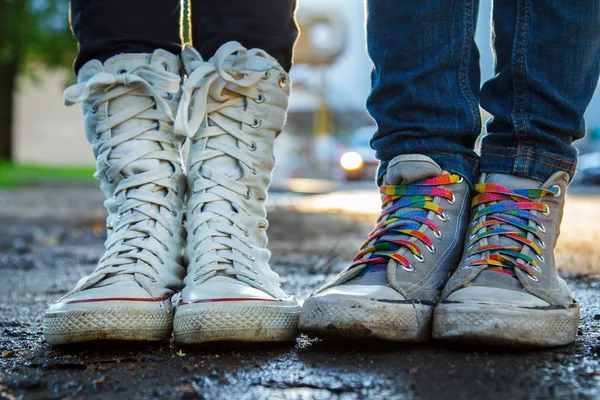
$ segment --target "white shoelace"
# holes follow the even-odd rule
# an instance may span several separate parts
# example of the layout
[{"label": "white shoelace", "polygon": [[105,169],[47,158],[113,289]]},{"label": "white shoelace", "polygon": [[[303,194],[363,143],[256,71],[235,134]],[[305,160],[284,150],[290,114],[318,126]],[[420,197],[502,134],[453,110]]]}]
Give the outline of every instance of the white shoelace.
[{"label": "white shoelace", "polygon": [[[87,81],[70,86],[64,93],[64,102],[68,105],[84,101],[93,93],[95,100],[91,110],[96,109],[102,104],[124,96],[139,96],[139,102],[100,121],[95,128],[97,136],[134,118],[138,123],[136,127],[112,137],[100,144],[98,155],[106,161],[105,168],[97,172],[99,179],[112,183],[117,183],[112,202],[121,196],[125,199],[118,209],[118,219],[105,245],[107,250],[93,273],[85,278],[86,286],[90,286],[108,276],[139,274],[145,276],[154,282],[164,261],[156,251],[157,245],[168,251],[167,243],[173,240],[172,219],[179,213],[165,197],[165,190],[177,192],[176,181],[172,178],[174,166],[180,164],[177,154],[156,148],[157,143],[162,147],[172,146],[171,141],[163,130],[165,124],[173,125],[172,111],[166,100],[179,91],[180,77],[154,65],[143,65],[123,73],[115,74],[100,72]],[[140,160],[159,160],[171,163],[172,168],[160,168],[120,178],[120,174],[129,164]],[[140,145],[133,151],[120,158],[109,159],[110,152],[119,145],[130,140],[135,140]],[[143,146],[150,141],[155,146]]]},{"label": "white shoelace", "polygon": [[[246,281],[257,282],[258,271],[254,270],[248,262],[254,260],[247,252],[254,247],[248,240],[249,232],[240,214],[250,215],[243,205],[242,197],[250,198],[250,190],[242,181],[244,169],[255,174],[251,152],[256,150],[256,144],[249,135],[240,129],[242,123],[258,129],[261,122],[243,108],[248,98],[260,102],[262,94],[254,87],[276,63],[270,60],[265,52],[258,50],[247,50],[237,43],[231,42],[221,47],[209,62],[192,61],[190,66],[192,71],[185,84],[175,123],[175,132],[193,138],[194,142],[188,163],[188,175],[193,176],[193,181],[190,212],[187,231],[201,239],[192,247],[190,263],[195,266],[195,282],[202,282],[218,274],[234,276]],[[242,177],[235,179],[228,174],[232,171],[217,170],[206,165],[206,161],[226,155],[235,160],[242,172]],[[215,139],[222,135],[228,135],[236,139],[238,146],[229,146]],[[223,204],[223,200],[229,203],[229,207],[212,207],[208,210],[202,210],[208,204]],[[202,255],[195,252],[202,242]]]}]

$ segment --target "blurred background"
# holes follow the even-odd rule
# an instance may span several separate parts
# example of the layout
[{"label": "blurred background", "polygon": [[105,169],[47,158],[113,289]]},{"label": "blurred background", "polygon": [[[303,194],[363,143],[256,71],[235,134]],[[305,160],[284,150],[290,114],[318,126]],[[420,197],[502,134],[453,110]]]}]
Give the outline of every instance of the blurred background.
[{"label": "blurred background", "polygon": [[[277,164],[274,186],[309,191],[361,180],[372,181],[377,163],[368,143],[375,127],[364,106],[369,92],[371,63],[365,49],[363,0],[299,0],[298,19],[302,34],[297,45],[295,65],[291,73],[294,85],[286,133],[277,140]],[[94,163],[92,153],[83,133],[82,115],[78,106],[68,108],[62,105],[62,92],[66,85],[75,81],[70,67],[77,48],[68,26],[68,0],[2,0],[0,4],[0,148],[0,184],[8,185],[17,181],[49,176],[67,179],[90,179]],[[592,184],[600,183],[600,95],[597,91],[587,113],[589,134],[585,140],[577,143],[582,155],[578,180]],[[482,0],[477,40],[481,53],[482,80],[492,77],[493,59],[490,47],[490,0]]]}]

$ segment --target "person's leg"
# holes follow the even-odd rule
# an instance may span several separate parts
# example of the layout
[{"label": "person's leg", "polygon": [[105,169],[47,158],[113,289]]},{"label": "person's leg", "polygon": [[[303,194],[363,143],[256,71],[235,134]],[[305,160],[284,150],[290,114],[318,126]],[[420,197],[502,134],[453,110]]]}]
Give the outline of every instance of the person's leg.
[{"label": "person's leg", "polygon": [[573,141],[582,138],[585,132],[584,113],[592,97],[597,84],[600,71],[600,3],[594,0],[577,1],[561,0],[496,0],[494,4],[494,45],[496,56],[495,76],[482,87],[481,106],[493,115],[487,127],[488,134],[482,140],[481,171],[487,173],[501,173],[532,178],[544,182],[556,171],[565,171],[572,179],[577,161],[577,150],[571,145]]},{"label": "person's leg", "polygon": [[369,53],[374,63],[372,78],[372,92],[367,105],[379,128],[371,143],[382,161],[378,179],[383,197],[382,213],[374,230],[348,268],[304,303],[299,328],[307,333],[405,341],[422,341],[429,338],[433,309],[448,278],[460,260],[464,235],[468,221],[469,189],[477,174],[478,162],[473,146],[481,128],[478,104],[479,82],[478,52],[474,42],[474,32],[478,6],[477,1],[434,1],[406,2],[375,0],[368,2],[367,36]]},{"label": "person's leg", "polygon": [[577,151],[570,143],[584,135],[584,113],[596,86],[600,69],[600,3],[594,0],[572,2],[568,0],[496,0],[494,6],[495,51],[497,56],[496,76],[483,86],[482,105],[494,116],[488,125],[488,134],[482,141],[480,184],[476,185],[471,229],[462,262],[446,286],[440,304],[435,312],[433,334],[436,338],[490,343],[544,346],[565,345],[575,340],[579,317],[579,307],[566,284],[558,275],[553,252],[559,233],[567,186],[575,171]]},{"label": "person's leg", "polygon": [[269,267],[270,253],[267,248],[267,227],[265,202],[274,164],[273,149],[275,137],[283,128],[286,118],[291,81],[286,71],[291,65],[291,57],[297,30],[294,20],[295,0],[223,1],[193,1],[192,16],[192,34],[196,48],[186,46],[181,55],[188,75],[175,125],[176,132],[192,137],[186,161],[188,188],[186,221],[188,269],[174,319],[174,339],[180,343],[199,343],[215,341],[281,341],[295,339],[300,307],[294,298],[281,289],[278,275]]},{"label": "person's leg", "polygon": [[367,2],[367,38],[369,54],[374,64],[372,75],[372,92],[367,103],[368,110],[377,123],[377,131],[372,140],[372,145],[382,163],[379,178],[383,175],[390,160],[401,154],[422,154],[434,159],[443,169],[462,175],[472,184],[478,169],[478,158],[473,149],[475,141],[481,130],[481,119],[479,111],[479,89],[480,85],[479,54],[473,38],[478,11],[478,1],[420,1],[419,2],[371,1]]},{"label": "person's leg", "polygon": [[83,103],[85,131],[97,161],[95,174],[107,199],[104,203],[108,212],[106,250],[92,273],[80,280],[72,291],[50,306],[44,317],[44,333],[48,343],[57,344],[96,340],[164,340],[171,336],[173,314],[170,296],[182,288],[184,273],[181,244],[184,236],[182,217],[185,182],[179,155],[181,137],[173,135],[173,121],[181,93],[181,63],[177,36],[179,20],[176,16],[179,0],[95,0],[74,0],[73,5],[73,28],[80,47],[77,63],[78,83],[66,89],[64,95],[66,104]]},{"label": "person's leg", "polygon": [[254,1],[240,0],[223,1],[219,0],[191,0],[191,12],[190,17],[192,29],[192,44],[200,53],[205,60],[213,56],[219,47],[230,41],[236,41],[249,49],[256,48],[264,50],[276,59],[287,72],[292,67],[292,61],[293,47],[298,35],[298,28],[295,21],[296,0],[258,0]]},{"label": "person's leg", "polygon": [[117,0],[71,0],[70,18],[72,29],[78,44],[78,53],[75,63],[75,73],[87,62],[94,59],[103,62],[114,55],[124,53],[150,53],[157,49],[163,49],[177,55],[181,49],[180,25],[181,11],[181,0]]}]

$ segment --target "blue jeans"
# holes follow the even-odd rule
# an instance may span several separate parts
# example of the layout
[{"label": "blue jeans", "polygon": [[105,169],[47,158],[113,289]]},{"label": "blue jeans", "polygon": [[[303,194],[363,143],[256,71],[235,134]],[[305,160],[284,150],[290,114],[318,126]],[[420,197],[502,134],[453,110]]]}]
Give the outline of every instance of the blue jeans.
[{"label": "blue jeans", "polygon": [[[497,172],[528,177],[544,181],[557,171],[566,171],[572,178],[577,162],[577,152],[571,143],[585,135],[584,114],[596,87],[600,73],[600,1],[593,0],[495,0],[493,13],[495,64],[495,76],[480,89],[479,55],[474,37],[478,8],[478,0],[396,1],[370,0],[367,4],[368,16],[367,23],[368,51],[374,63],[372,75],[372,92],[366,105],[379,127],[371,143],[381,161],[379,177],[383,175],[390,160],[401,154],[424,154],[438,162],[443,169],[460,174],[473,184],[479,172]],[[483,139],[480,158],[473,150],[476,138],[481,132],[480,106],[493,115]]]}]

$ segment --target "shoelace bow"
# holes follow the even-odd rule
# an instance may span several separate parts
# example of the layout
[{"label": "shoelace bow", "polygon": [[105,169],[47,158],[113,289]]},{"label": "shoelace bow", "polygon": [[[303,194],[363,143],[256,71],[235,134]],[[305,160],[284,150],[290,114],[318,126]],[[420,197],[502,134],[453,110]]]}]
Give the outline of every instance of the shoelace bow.
[{"label": "shoelace bow", "polygon": [[[424,258],[421,248],[416,242],[403,239],[396,240],[383,237],[393,235],[404,235],[415,238],[424,245],[432,253],[436,252],[432,240],[424,233],[419,230],[424,224],[433,231],[434,236],[441,238],[441,232],[436,222],[428,218],[429,212],[434,212],[441,221],[447,221],[447,216],[441,207],[433,202],[435,197],[445,198],[448,202],[452,203],[456,200],[452,190],[439,186],[457,183],[462,181],[462,176],[451,174],[444,174],[417,184],[393,186],[381,186],[380,191],[384,196],[382,207],[382,212],[373,231],[364,243],[350,268],[363,264],[372,265],[380,265],[382,269],[386,268],[390,258],[401,265],[406,271],[413,271],[414,267],[405,256],[398,254],[400,249],[407,248],[418,261],[423,262]],[[401,212],[407,208],[417,208],[422,210],[407,212]]]},{"label": "shoelace bow", "polygon": [[[466,268],[482,265],[487,265],[489,270],[505,273],[514,276],[514,269],[518,268],[534,281],[538,280],[535,276],[534,271],[541,271],[537,261],[523,252],[525,247],[530,248],[541,262],[545,262],[542,252],[545,247],[542,235],[546,230],[542,221],[534,212],[540,212],[547,214],[549,210],[548,206],[536,200],[551,195],[557,197],[560,193],[560,189],[557,185],[546,189],[510,189],[498,184],[487,184],[483,183],[474,185],[474,190],[477,194],[472,201],[472,207],[476,210],[473,216],[473,224],[467,245],[469,250],[468,255],[469,259],[483,253],[490,252],[488,257],[470,262]],[[504,237],[512,239],[516,244],[511,246],[494,244],[474,246],[483,239],[488,239],[495,236],[499,238]],[[530,234],[534,236],[534,240],[527,238]],[[529,221],[534,222],[535,226],[530,226]]]},{"label": "shoelace bow", "polygon": [[[201,228],[203,241],[210,237],[212,242],[203,254],[196,255],[192,258],[200,267],[195,272],[195,281],[204,281],[219,273],[235,276],[243,276],[255,282],[258,272],[249,267],[248,260],[253,261],[253,257],[247,254],[253,247],[247,239],[250,233],[239,213],[250,214],[244,209],[241,197],[249,199],[251,195],[250,189],[239,179],[233,179],[224,172],[215,170],[204,164],[208,160],[222,156],[228,156],[238,161],[238,165],[256,174],[251,153],[256,150],[256,144],[249,135],[240,128],[240,123],[259,129],[260,121],[243,108],[248,98],[261,103],[265,97],[254,87],[275,64],[265,53],[259,50],[248,50],[236,43],[228,43],[220,48],[212,59],[207,62],[199,60],[191,62],[191,72],[185,84],[175,123],[175,132],[193,139],[196,144],[202,143],[201,151],[191,151],[188,163],[190,174],[195,174],[191,190],[194,195],[191,212],[202,209],[206,204],[227,200],[236,212],[232,213],[230,209],[203,211],[188,219],[188,229],[194,236]],[[228,135],[236,139],[241,146],[230,146],[213,139],[222,135]],[[192,249],[197,250],[200,240]],[[236,268],[236,264],[246,268]],[[215,219],[221,220],[215,224]]]},{"label": "shoelace bow", "polygon": [[[73,85],[65,90],[64,101],[68,106],[85,100],[93,93],[95,97],[91,112],[96,112],[100,105],[126,95],[140,97],[137,103],[100,121],[95,128],[97,137],[131,119],[138,120],[138,127],[111,137],[100,145],[98,153],[106,162],[103,169],[99,170],[96,175],[99,179],[118,183],[114,192],[115,199],[123,192],[125,200],[119,207],[117,225],[108,228],[113,230],[105,244],[107,250],[93,273],[86,278],[88,282],[99,281],[104,275],[139,274],[146,276],[152,281],[157,281],[152,273],[158,273],[155,261],[164,266],[164,262],[155,249],[157,243],[169,252],[166,242],[174,235],[170,225],[171,216],[177,216],[177,209],[163,196],[164,190],[177,191],[176,183],[169,168],[153,170],[122,178],[121,171],[133,162],[140,160],[163,160],[175,165],[180,165],[177,155],[151,147],[144,147],[141,143],[148,141],[161,146],[172,146],[170,139],[162,130],[160,123],[173,124],[172,111],[165,98],[169,99],[179,91],[180,76],[153,65],[144,65],[116,74],[101,71],[87,81]],[[112,149],[129,140],[137,140],[141,145],[126,156],[108,161]],[[164,231],[156,229],[157,225],[163,226]]]}]

